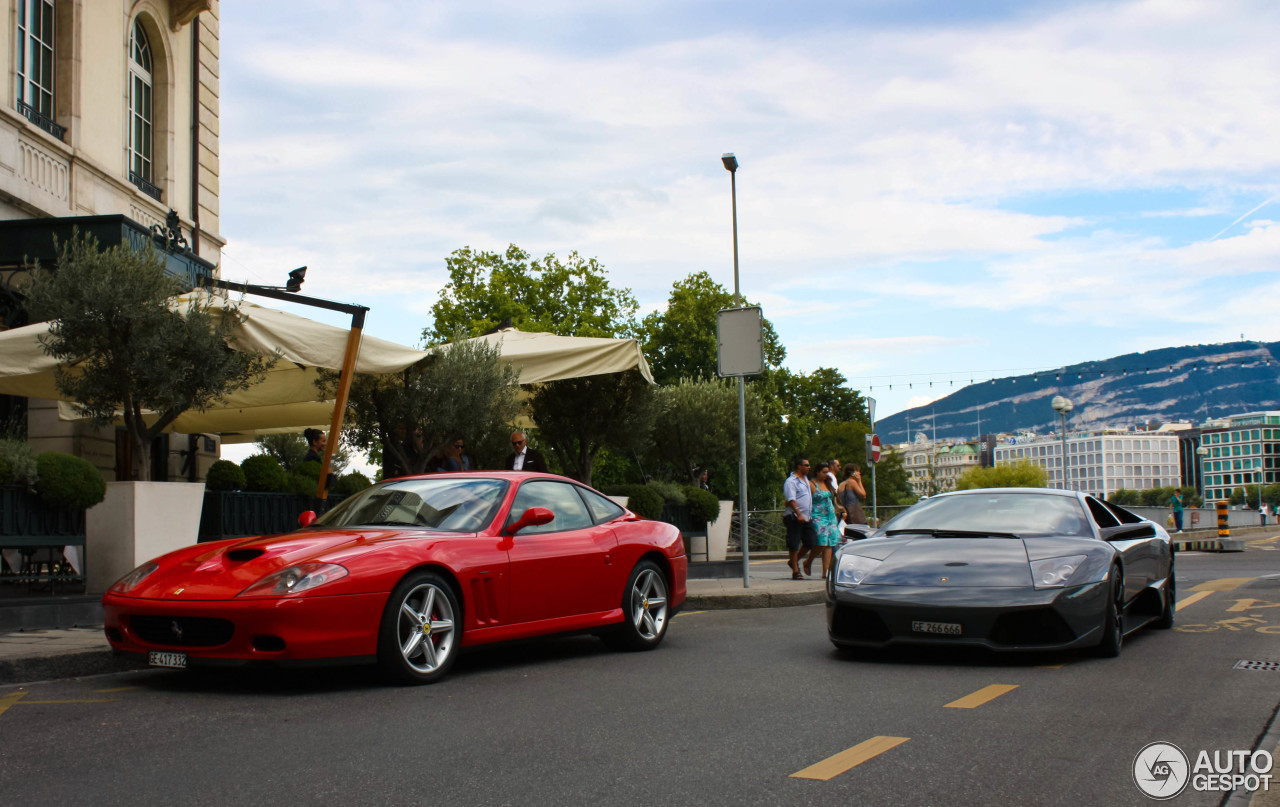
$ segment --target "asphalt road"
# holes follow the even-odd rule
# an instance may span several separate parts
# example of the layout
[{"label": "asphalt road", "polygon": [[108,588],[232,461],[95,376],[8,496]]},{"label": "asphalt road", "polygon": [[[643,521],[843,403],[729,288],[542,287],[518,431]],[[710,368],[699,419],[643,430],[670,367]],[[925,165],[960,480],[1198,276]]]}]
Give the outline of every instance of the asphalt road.
[{"label": "asphalt road", "polygon": [[[1129,805],[1149,803],[1130,778],[1134,757],[1148,742],[1169,741],[1189,752],[1253,748],[1280,702],[1280,672],[1233,670],[1237,660],[1280,660],[1280,553],[1274,540],[1237,555],[1179,555],[1179,628],[1132,635],[1119,659],[1103,660],[1072,654],[1012,658],[978,653],[899,652],[842,657],[827,643],[822,606],[681,614],[658,652],[615,654],[591,637],[560,638],[464,654],[449,679],[433,687],[389,689],[361,670],[254,676],[150,671],[0,689],[0,801],[16,805],[87,804],[604,804]],[[1219,805],[1222,795],[1186,791],[1173,804]]]}]

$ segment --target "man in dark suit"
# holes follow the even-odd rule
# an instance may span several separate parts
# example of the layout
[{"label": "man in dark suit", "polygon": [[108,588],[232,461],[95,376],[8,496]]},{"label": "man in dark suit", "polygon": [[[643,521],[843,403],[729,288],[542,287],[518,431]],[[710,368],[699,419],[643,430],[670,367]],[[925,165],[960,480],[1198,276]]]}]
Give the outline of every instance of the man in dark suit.
[{"label": "man in dark suit", "polygon": [[510,436],[513,448],[513,454],[508,456],[503,469],[533,471],[547,473],[548,469],[544,459],[540,452],[529,447],[524,432],[517,431]]}]

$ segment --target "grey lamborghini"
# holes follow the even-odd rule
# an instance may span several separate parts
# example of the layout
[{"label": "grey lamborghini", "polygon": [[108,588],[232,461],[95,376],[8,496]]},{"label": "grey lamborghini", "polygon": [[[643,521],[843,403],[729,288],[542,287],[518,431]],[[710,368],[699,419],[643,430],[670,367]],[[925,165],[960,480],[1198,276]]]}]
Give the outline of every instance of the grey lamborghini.
[{"label": "grey lamborghini", "polygon": [[1083,493],[1047,489],[1003,488],[952,492],[929,498],[907,509],[866,540],[847,542],[839,549],[827,580],[827,620],[830,640],[841,648],[878,647],[901,644],[981,646],[998,652],[1092,648],[1101,656],[1118,656],[1126,634],[1148,624],[1167,629],[1173,626],[1175,607],[1174,561],[1169,537],[1163,526]]}]

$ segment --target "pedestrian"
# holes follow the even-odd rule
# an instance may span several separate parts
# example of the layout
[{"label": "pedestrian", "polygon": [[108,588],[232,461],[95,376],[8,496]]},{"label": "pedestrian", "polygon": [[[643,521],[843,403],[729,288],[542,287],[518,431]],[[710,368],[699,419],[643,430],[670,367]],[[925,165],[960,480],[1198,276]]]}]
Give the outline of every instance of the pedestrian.
[{"label": "pedestrian", "polygon": [[461,438],[456,438],[446,447],[444,459],[438,470],[442,472],[457,471],[470,471],[470,461],[468,456],[463,453],[465,449],[465,441]]},{"label": "pedestrian", "polygon": [[1182,532],[1183,520],[1183,499],[1181,489],[1175,489],[1170,500],[1170,507],[1175,523],[1176,532]]},{"label": "pedestrian", "polygon": [[826,476],[830,481],[832,490],[838,489],[839,484],[839,480],[837,476],[842,467],[838,459],[831,459],[826,464]]},{"label": "pedestrian", "polygon": [[705,468],[700,468],[695,473],[696,483],[698,488],[709,491],[711,490],[709,483],[709,469]]},{"label": "pedestrian", "polygon": [[807,576],[812,576],[812,562],[815,556],[822,559],[822,577],[826,577],[830,566],[834,549],[842,540],[840,525],[844,508],[839,508],[835,501],[836,487],[832,482],[833,476],[827,463],[819,464],[817,475],[810,483],[813,498],[812,513],[812,522],[818,540],[804,563],[804,571]]},{"label": "pedestrian", "polygon": [[511,443],[513,447],[513,452],[506,460],[504,468],[510,470],[520,470],[547,473],[548,471],[545,460],[540,452],[529,447],[525,433],[521,431],[516,431],[511,434]]},{"label": "pedestrian", "polygon": [[1269,513],[1269,508],[1267,503],[1263,502],[1260,506],[1260,510],[1261,526],[1266,526],[1267,521],[1267,517]]},{"label": "pedestrian", "polygon": [[788,565],[792,571],[792,580],[803,579],[800,569],[800,556],[803,551],[811,551],[816,543],[816,537],[811,520],[812,514],[812,494],[808,479],[810,468],[810,462],[807,457],[798,456],[793,459],[793,471],[784,483],[783,492],[785,505],[783,520],[786,531],[786,541],[788,552]]},{"label": "pedestrian", "polygon": [[857,526],[869,526],[862,503],[867,495],[862,480],[860,467],[852,462],[843,467],[844,479],[837,490],[837,500],[845,511],[844,530],[845,536],[855,540],[866,537],[866,532],[857,528]]},{"label": "pedestrian", "polygon": [[308,445],[308,450],[303,461],[307,462],[314,461],[322,464],[324,451],[327,443],[327,436],[325,432],[316,428],[307,428],[303,433]]}]

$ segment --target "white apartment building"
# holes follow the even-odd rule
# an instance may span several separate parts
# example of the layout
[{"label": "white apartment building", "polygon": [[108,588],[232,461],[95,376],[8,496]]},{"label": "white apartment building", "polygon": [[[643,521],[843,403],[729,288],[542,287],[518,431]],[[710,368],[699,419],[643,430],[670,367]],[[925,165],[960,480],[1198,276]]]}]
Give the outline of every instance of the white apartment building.
[{"label": "white apartment building", "polygon": [[1266,411],[1238,415],[1210,422],[1203,427],[1200,434],[1201,466],[1205,499],[1212,500],[1228,499],[1235,489],[1273,484],[1280,479],[1280,411]]},{"label": "white apartment building", "polygon": [[1061,435],[1014,438],[1014,442],[997,445],[993,458],[996,466],[1026,461],[1045,469],[1050,488],[1077,490],[1097,496],[1108,496],[1120,489],[1137,490],[1181,484],[1177,434],[1171,431],[1133,432],[1118,430],[1103,430],[1096,432],[1078,432],[1067,435],[1065,468],[1062,460],[1063,452]]}]

